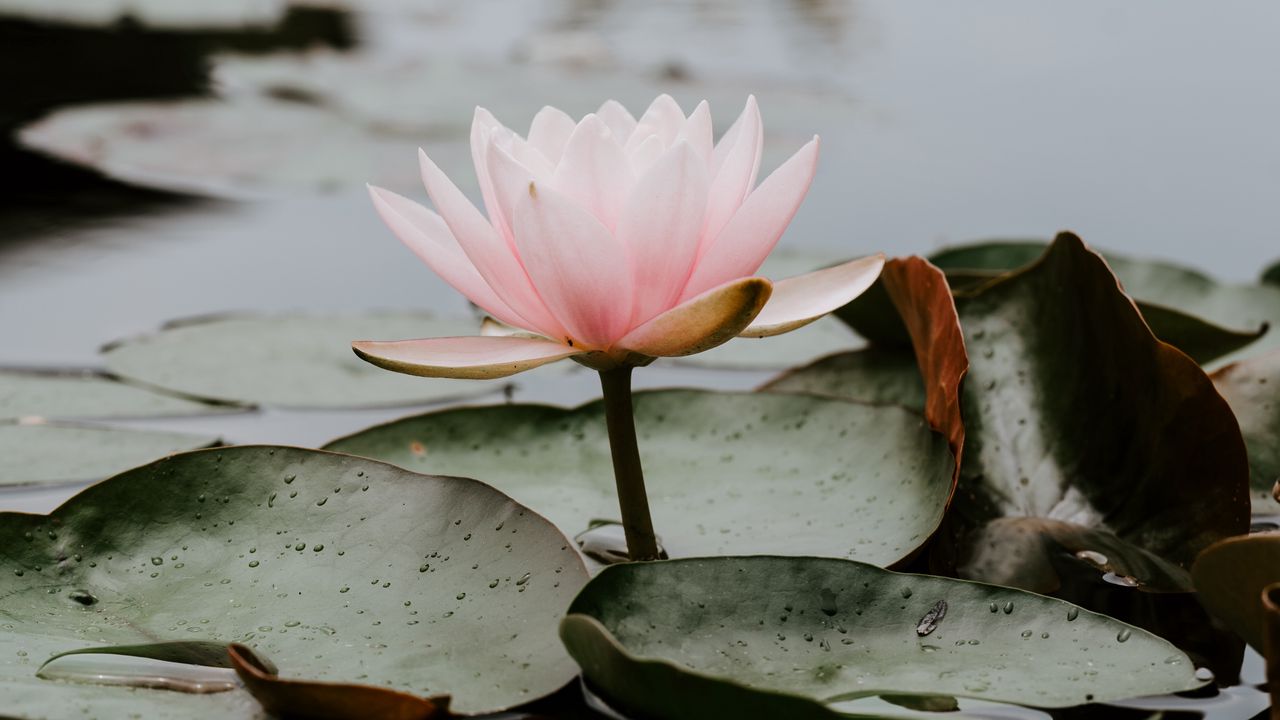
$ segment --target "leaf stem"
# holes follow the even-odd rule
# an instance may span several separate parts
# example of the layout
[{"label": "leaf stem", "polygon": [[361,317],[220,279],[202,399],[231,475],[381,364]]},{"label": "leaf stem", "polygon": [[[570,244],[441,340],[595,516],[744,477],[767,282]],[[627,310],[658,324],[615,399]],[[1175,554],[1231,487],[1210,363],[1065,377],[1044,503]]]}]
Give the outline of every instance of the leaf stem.
[{"label": "leaf stem", "polygon": [[613,369],[600,371],[606,420],[622,521],[630,558],[635,561],[660,559],[649,508],[637,442],[632,401],[631,380],[632,366],[623,365]]}]

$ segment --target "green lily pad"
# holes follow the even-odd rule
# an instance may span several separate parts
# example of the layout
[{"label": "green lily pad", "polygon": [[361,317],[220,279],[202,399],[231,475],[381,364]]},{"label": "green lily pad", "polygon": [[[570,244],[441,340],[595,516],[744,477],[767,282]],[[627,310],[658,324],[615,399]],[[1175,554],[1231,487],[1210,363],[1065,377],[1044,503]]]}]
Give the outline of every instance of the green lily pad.
[{"label": "green lily pad", "polygon": [[1248,448],[1253,509],[1254,513],[1277,513],[1280,509],[1272,490],[1280,479],[1280,351],[1234,363],[1215,372],[1212,377],[1214,384],[1233,410]]},{"label": "green lily pad", "polygon": [[[1280,289],[1265,285],[1231,285],[1219,282],[1195,270],[1166,262],[1135,259],[1107,253],[1105,259],[1122,283],[1126,292],[1136,299],[1156,335],[1205,363],[1215,360],[1217,365],[1280,348],[1280,332],[1259,332],[1267,327],[1280,325]],[[1042,240],[986,242],[944,250],[931,257],[932,261],[949,273],[991,275],[1023,267],[1041,254],[1046,246]]]},{"label": "green lily pad", "polygon": [[192,639],[243,643],[277,664],[282,679],[370,684],[416,694],[450,694],[458,712],[475,713],[500,710],[551,693],[575,677],[576,669],[557,641],[553,627],[587,575],[571,544],[547,521],[488,486],[473,480],[424,476],[361,458],[286,447],[231,447],[181,454],[126,472],[85,490],[48,516],[0,513],[0,593],[5,599],[0,635],[0,690],[7,714],[43,716],[86,705],[99,718],[259,717],[262,711],[242,691],[195,697],[172,693],[38,680],[34,671],[44,660],[68,649]]},{"label": "green lily pad", "polygon": [[170,323],[159,334],[117,342],[104,349],[106,364],[113,373],[145,384],[189,395],[230,401],[299,408],[336,407],[365,407],[410,405],[478,395],[502,389],[502,383],[467,380],[413,378],[383,371],[357,359],[349,344],[358,339],[470,335],[478,333],[478,322],[466,319],[444,319],[421,313],[402,312],[343,316],[222,316]]},{"label": "green lily pad", "polygon": [[1261,597],[1264,587],[1280,581],[1280,532],[1265,532],[1225,539],[1203,551],[1193,565],[1191,572],[1199,599],[1209,612],[1224,622],[1258,652],[1265,654],[1265,615]]},{"label": "green lily pad", "polygon": [[0,486],[97,480],[172,453],[208,447],[220,443],[216,437],[170,432],[112,428],[102,426],[39,422],[35,423],[0,423]]},{"label": "green lily pad", "polygon": [[870,695],[960,696],[1046,707],[1061,707],[1192,689],[1200,685],[1190,660],[1170,643],[1131,626],[1061,601],[1017,590],[945,578],[894,573],[865,564],[832,559],[757,556],[709,558],[612,566],[587,584],[561,623],[561,636],[589,682],[623,713],[674,720],[711,717],[760,718],[839,718],[829,704]]},{"label": "green lily pad", "polygon": [[840,353],[822,358],[806,366],[789,371],[770,381],[760,390],[776,392],[805,393],[879,404],[897,404],[919,412],[924,412],[926,400],[925,386],[913,354],[900,349],[873,346],[862,350]]},{"label": "green lily pad", "polygon": [[153,391],[125,383],[95,372],[56,372],[0,370],[0,421],[31,417],[74,419],[184,416],[225,412],[230,408]]},{"label": "green lily pad", "polygon": [[[931,431],[919,415],[894,407],[875,407],[803,395],[666,390],[635,393],[635,417],[655,528],[670,556],[763,553],[848,557],[878,564],[893,564],[914,552],[935,530],[950,494],[955,461],[945,440]],[[518,404],[452,409],[398,420],[333,441],[326,448],[388,461],[412,470],[482,477],[513,497],[545,514],[569,535],[587,530],[593,519],[617,518],[618,510],[602,405],[597,401],[573,409]]]},{"label": "green lily pad", "polygon": [[[1215,541],[1248,529],[1247,455],[1231,412],[1202,370],[1187,356],[1154,337],[1101,258],[1071,234],[1062,234],[1036,263],[956,298],[973,365],[962,394],[968,441],[947,541],[934,545],[946,557],[943,567],[957,567],[963,576],[1048,592],[1058,590],[1057,571],[1039,550],[1044,541],[1070,553],[1100,552],[1107,561],[1090,563],[1105,574],[1107,564],[1146,568],[1151,555],[1183,571],[1132,576],[1147,589],[1187,590],[1185,572],[1198,552]],[[1012,519],[1055,520],[1051,535],[1024,524],[1016,532],[1000,529],[1001,544],[991,545],[992,523]],[[1093,545],[1101,532],[1109,540],[1106,553]]]}]

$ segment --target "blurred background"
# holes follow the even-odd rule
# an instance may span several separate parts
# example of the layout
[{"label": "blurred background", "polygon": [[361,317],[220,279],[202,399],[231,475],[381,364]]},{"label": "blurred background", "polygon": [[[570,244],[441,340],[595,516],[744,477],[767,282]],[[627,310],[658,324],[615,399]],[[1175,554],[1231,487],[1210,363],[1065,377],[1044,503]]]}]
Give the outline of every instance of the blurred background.
[{"label": "blurred background", "polygon": [[737,115],[748,92],[761,98],[769,169],[815,132],[825,139],[818,178],[782,246],[828,259],[872,252],[926,252],[946,243],[1000,236],[1047,236],[1067,227],[1102,249],[1175,259],[1228,280],[1249,280],[1280,251],[1280,94],[1273,71],[1280,66],[1280,4],[1260,2],[893,2],[889,0],[701,0],[696,2],[347,0],[0,0],[0,337],[0,365],[92,365],[100,344],[153,329],[171,318],[233,310],[312,310],[463,306],[380,225],[363,192],[369,181],[426,200],[416,177],[415,148],[425,147],[466,190],[475,191],[466,142],[473,106],[481,104],[518,129],[545,103],[581,114],[616,96],[639,113],[657,92],[671,92],[686,108],[708,97],[720,132]]}]

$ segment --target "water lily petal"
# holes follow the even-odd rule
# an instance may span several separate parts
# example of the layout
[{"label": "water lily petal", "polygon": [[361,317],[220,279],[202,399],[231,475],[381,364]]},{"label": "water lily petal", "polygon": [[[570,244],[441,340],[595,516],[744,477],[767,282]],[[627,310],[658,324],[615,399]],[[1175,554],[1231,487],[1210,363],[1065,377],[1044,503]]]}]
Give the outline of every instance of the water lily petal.
[{"label": "water lily petal", "polygon": [[[543,178],[537,177],[533,171],[513,157],[509,151],[495,143],[490,143],[490,147],[486,150],[487,171],[491,181],[494,200],[490,215],[507,228],[514,228],[513,219],[515,207],[521,197],[527,193],[530,182],[542,182]],[[511,236],[514,240],[514,229]]]},{"label": "water lily petal", "polygon": [[530,183],[515,207],[516,243],[525,267],[546,305],[567,330],[569,342],[592,349],[604,349],[628,330],[634,299],[634,283],[628,249],[596,217],[562,193]]},{"label": "water lily petal", "polygon": [[656,98],[639,120],[635,129],[625,145],[629,150],[637,146],[651,135],[656,135],[662,140],[664,147],[670,147],[674,142],[678,133],[685,124],[686,118],[678,103],[669,94],[663,94]]},{"label": "water lily petal", "polygon": [[636,128],[637,122],[628,110],[620,103],[611,99],[604,102],[596,113],[609,129],[615,141],[624,146]]},{"label": "water lily petal", "polygon": [[557,108],[545,106],[536,114],[531,124],[527,139],[529,144],[540,152],[552,164],[558,163],[565,147],[576,126],[572,118]]},{"label": "water lily petal", "polygon": [[554,189],[589,211],[611,231],[615,226],[623,203],[633,181],[630,165],[621,147],[613,139],[607,126],[596,115],[587,115],[577,126],[567,143],[551,182]]},{"label": "water lily petal", "polygon": [[648,356],[661,357],[684,356],[707,350],[726,342],[741,333],[766,305],[771,293],[772,285],[766,278],[749,277],[735,280],[710,290],[659,315],[631,331],[617,343],[617,347]]},{"label": "water lily petal", "polygon": [[715,239],[728,221],[740,207],[754,185],[759,168],[763,142],[762,124],[755,96],[750,96],[742,113],[713,150],[712,159],[712,180],[703,239],[708,242]]},{"label": "water lily petal", "polygon": [[812,181],[816,167],[819,140],[815,137],[778,168],[751,193],[724,227],[702,252],[683,295],[688,298],[732,279],[749,275],[757,270],[774,247],[798,209]]},{"label": "water lily petal", "polygon": [[706,203],[708,183],[705,162],[688,142],[681,140],[661,157],[638,181],[628,199],[617,228],[617,237],[630,250],[635,281],[635,302],[630,323],[636,325],[674,306],[679,299],[697,254]]},{"label": "water lily petal", "polygon": [[748,328],[740,334],[746,337],[766,337],[791,331],[808,324],[853,300],[869,288],[880,274],[885,262],[884,254],[877,254],[783,280],[774,283],[772,297]]},{"label": "water lily petal", "polygon": [[436,208],[447,224],[458,244],[486,282],[511,310],[524,320],[519,325],[556,338],[563,334],[563,327],[548,309],[536,292],[512,245],[502,237],[457,187],[421,149],[419,155],[423,181]]},{"label": "water lily petal", "polygon": [[459,246],[444,220],[436,213],[409,199],[379,187],[369,186],[369,192],[376,210],[384,222],[400,240],[446,282],[476,305],[510,325],[521,325],[524,321],[504,303],[484,280]]},{"label": "water lily petal", "polygon": [[523,337],[500,337],[466,336],[394,341],[359,341],[351,343],[353,350],[361,359],[388,370],[419,376],[470,379],[501,378],[583,352],[557,342]]},{"label": "water lily petal", "polygon": [[500,225],[487,158],[487,150],[494,132],[504,127],[487,109],[476,107],[471,128],[470,141],[473,162],[482,196],[490,221],[501,232],[506,232],[505,225]]},{"label": "water lily petal", "polygon": [[708,102],[703,99],[685,121],[676,137],[675,142],[683,140],[688,141],[704,164],[708,163],[711,159],[713,148],[713,133],[711,116]]}]

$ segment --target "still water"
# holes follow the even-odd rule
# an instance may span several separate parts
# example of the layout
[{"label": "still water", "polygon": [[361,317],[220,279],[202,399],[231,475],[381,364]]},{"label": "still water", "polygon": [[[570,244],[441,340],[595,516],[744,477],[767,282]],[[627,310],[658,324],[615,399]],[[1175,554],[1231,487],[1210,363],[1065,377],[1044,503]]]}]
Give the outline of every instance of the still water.
[{"label": "still water", "polygon": [[[905,254],[984,237],[1045,237],[1070,228],[1098,247],[1194,265],[1227,280],[1247,281],[1280,255],[1280,97],[1272,71],[1280,65],[1280,3],[1186,1],[911,3],[871,0],[624,2],[592,1],[421,3],[350,0],[307,12],[289,37],[230,40],[176,32],[119,41],[118,30],[46,27],[0,18],[0,55],[30,96],[5,101],[0,128],[11,133],[52,111],[89,100],[217,95],[236,108],[270,104],[264,118],[306,118],[277,126],[251,118],[217,128],[155,120],[168,134],[150,135],[151,154],[128,144],[108,162],[88,162],[109,177],[58,164],[16,144],[0,148],[0,367],[98,367],[100,345],[152,331],[170,319],[213,313],[428,308],[443,315],[467,312],[465,303],[396,243],[370,209],[362,185],[370,178],[416,197],[413,148],[426,145],[465,186],[473,187],[464,144],[472,106],[481,103],[518,128],[542,103],[586,113],[610,95],[639,107],[657,92],[671,92],[687,107],[707,96],[722,130],[750,91],[759,96],[766,127],[767,165],[774,165],[815,132],[823,137],[822,161],[814,187],[781,246],[822,260],[878,251]],[[120,424],[218,434],[232,441],[313,445],[415,409],[263,412]],[[99,43],[127,64],[130,47],[175,54],[176,79],[113,91],[108,78],[81,95],[49,88],[60,80],[29,54],[76,41]],[[1264,712],[1261,661],[1248,656],[1242,686],[1212,699],[1169,699],[1131,704],[1235,720]],[[756,387],[771,374],[660,365],[636,376],[643,386]],[[514,384],[516,400],[574,404],[597,394],[591,376],[575,373]],[[79,486],[0,490],[0,509],[46,512]],[[54,134],[33,145],[63,157],[80,144],[104,140]],[[314,44],[329,46],[306,58],[296,53]]]}]

